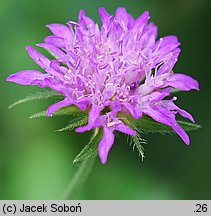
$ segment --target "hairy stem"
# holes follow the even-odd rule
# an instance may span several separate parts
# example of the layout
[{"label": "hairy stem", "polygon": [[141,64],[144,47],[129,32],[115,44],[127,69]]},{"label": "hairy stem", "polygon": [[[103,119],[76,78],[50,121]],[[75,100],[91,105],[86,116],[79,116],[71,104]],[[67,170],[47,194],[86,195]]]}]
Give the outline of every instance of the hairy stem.
[{"label": "hairy stem", "polygon": [[76,198],[76,196],[81,188],[83,187],[83,185],[91,172],[95,161],[97,156],[97,154],[93,156],[89,158],[88,158],[81,163],[81,165],[71,180],[65,192],[62,197],[62,199],[67,200],[77,199]]}]

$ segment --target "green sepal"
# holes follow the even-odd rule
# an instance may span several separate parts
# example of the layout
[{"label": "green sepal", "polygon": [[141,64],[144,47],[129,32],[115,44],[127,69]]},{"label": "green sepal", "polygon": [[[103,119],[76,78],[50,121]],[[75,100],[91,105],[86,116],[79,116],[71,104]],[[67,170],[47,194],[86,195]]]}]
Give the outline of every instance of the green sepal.
[{"label": "green sepal", "polygon": [[133,120],[125,117],[121,114],[120,117],[125,123],[127,125],[133,129],[137,132],[137,134],[133,136],[130,136],[130,145],[134,146],[133,147],[133,152],[135,148],[136,149],[137,149],[139,156],[143,157],[142,158],[142,162],[145,156],[144,155],[144,149],[143,144],[147,144],[145,140],[141,137],[141,133],[142,133],[136,126],[133,122]]},{"label": "green sepal", "polygon": [[58,116],[65,115],[80,116],[86,115],[88,113],[85,111],[81,111],[77,106],[73,105],[65,107],[64,107],[54,112],[52,116]]},{"label": "green sepal", "polygon": [[42,117],[47,117],[46,113],[48,112],[46,111],[41,111],[39,112],[34,114],[29,117],[31,119]]},{"label": "green sepal", "polygon": [[89,142],[81,151],[75,158],[73,162],[74,163],[82,161],[88,158],[97,154],[98,150],[98,146],[103,134],[103,129],[101,128],[97,128],[96,127],[95,132],[91,138]]},{"label": "green sepal", "polygon": [[135,149],[137,149],[139,156],[143,157],[142,158],[142,162],[145,156],[144,155],[144,149],[143,144],[146,144],[146,141],[142,138],[141,137],[139,133],[137,131],[137,135],[133,136],[131,136],[131,140],[130,145],[134,146],[133,147],[133,151]]},{"label": "green sepal", "polygon": [[77,127],[82,126],[86,124],[87,124],[88,120],[88,116],[87,115],[83,115],[85,116],[82,116],[72,119],[68,125],[62,128],[57,130],[57,131],[61,132],[62,131],[72,130],[76,128]]},{"label": "green sepal", "polygon": [[[60,116],[64,115],[77,116],[82,116],[87,115],[87,112],[82,111],[77,107],[75,105],[71,105],[71,106],[64,107],[56,111],[51,115],[54,116]],[[37,113],[36,113],[32,115],[29,117],[30,119],[34,118],[43,117],[47,117],[47,111],[42,111]]]},{"label": "green sepal", "polygon": [[28,102],[36,100],[46,99],[54,97],[61,98],[65,97],[57,92],[53,91],[45,91],[43,92],[39,92],[35,94],[33,94],[21,99],[14,103],[9,106],[9,108],[11,108],[17,105]]},{"label": "green sepal", "polygon": [[[142,144],[146,144],[146,141],[141,137],[141,133],[145,132],[160,133],[164,134],[167,133],[175,133],[171,127],[157,122],[150,117],[148,116],[143,116],[139,119],[135,119],[131,116],[122,114],[118,116],[126,123],[124,124],[126,124],[132,128],[137,131],[137,135],[133,136],[131,136],[131,140],[130,144],[133,145],[133,150],[136,148],[138,151],[140,156],[142,156],[142,161],[144,157],[144,149]],[[200,125],[182,121],[177,121],[180,126],[185,130],[187,131],[196,130],[202,127]]]},{"label": "green sepal", "polygon": [[50,51],[51,50],[45,47],[41,47],[45,50],[46,50],[46,51],[49,55],[55,59],[58,59],[59,57],[57,55]]},{"label": "green sepal", "polygon": [[182,90],[175,88],[171,90],[170,93],[172,94],[177,93],[182,91]]},{"label": "green sepal", "polygon": [[[131,117],[128,118],[128,121],[130,121],[133,128],[133,124],[138,130],[139,131],[145,132],[160,133],[164,134],[167,133],[174,133],[173,129],[171,127],[164,124],[159,123],[154,120],[150,117],[146,116],[144,116],[139,119],[134,119]],[[197,124],[177,120],[178,124],[186,131],[190,131],[199,129],[201,126]]]}]

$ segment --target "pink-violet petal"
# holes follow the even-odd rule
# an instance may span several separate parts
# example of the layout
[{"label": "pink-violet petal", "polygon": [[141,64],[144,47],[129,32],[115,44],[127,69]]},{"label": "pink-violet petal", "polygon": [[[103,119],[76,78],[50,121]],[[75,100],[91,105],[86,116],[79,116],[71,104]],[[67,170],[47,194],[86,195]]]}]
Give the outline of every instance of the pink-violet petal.
[{"label": "pink-violet petal", "polygon": [[30,56],[34,61],[37,65],[38,65],[44,70],[45,70],[49,67],[50,63],[50,60],[39,52],[32,47],[30,46],[26,46],[26,49]]},{"label": "pink-violet petal", "polygon": [[137,134],[137,132],[136,131],[132,129],[128,126],[123,123],[119,123],[121,124],[117,124],[115,127],[115,130],[119,131],[126,134],[133,136]]},{"label": "pink-violet petal", "polygon": [[54,104],[49,107],[48,106],[47,115],[50,116],[56,111],[63,107],[65,107],[73,104],[73,101],[69,98],[65,98],[65,99]]},{"label": "pink-violet petal", "polygon": [[102,138],[99,144],[98,150],[99,152],[99,156],[100,158],[102,163],[105,164],[107,160],[108,154],[114,142],[114,137],[113,130],[111,128],[105,127],[104,128],[104,133]]},{"label": "pink-violet petal", "polygon": [[83,132],[91,130],[95,125],[95,121],[97,120],[100,115],[100,111],[101,112],[103,108],[94,104],[93,103],[91,110],[89,112],[88,123],[87,125],[82,127],[76,128],[76,132]]},{"label": "pink-violet petal", "polygon": [[199,90],[199,85],[198,81],[189,76],[188,76],[184,74],[174,73],[176,74],[174,74],[168,78],[168,79],[165,84],[166,85],[172,86],[172,87],[183,90],[184,91],[188,91],[192,89],[197,90]]},{"label": "pink-violet petal", "polygon": [[38,83],[42,84],[41,83],[45,85],[46,87],[44,79],[47,77],[47,74],[44,74],[38,71],[34,70],[24,70],[17,73],[13,74],[12,74],[7,78],[7,82],[8,81],[23,85],[37,85]]},{"label": "pink-violet petal", "polygon": [[59,58],[63,58],[66,57],[66,53],[64,52],[60,49],[59,48],[49,44],[43,43],[39,44],[37,44],[37,46],[47,49],[51,52],[56,56]]},{"label": "pink-violet petal", "polygon": [[51,44],[49,45],[55,46],[59,48],[65,48],[66,45],[65,42],[64,38],[56,36],[49,36],[45,37],[44,41],[46,42],[44,43]]}]

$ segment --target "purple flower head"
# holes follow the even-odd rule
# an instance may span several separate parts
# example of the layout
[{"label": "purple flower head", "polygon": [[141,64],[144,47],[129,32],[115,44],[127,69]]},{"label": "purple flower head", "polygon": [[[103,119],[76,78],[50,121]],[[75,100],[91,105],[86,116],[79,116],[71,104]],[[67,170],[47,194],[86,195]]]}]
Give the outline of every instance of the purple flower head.
[{"label": "purple flower head", "polygon": [[103,127],[104,133],[99,145],[99,155],[102,163],[106,163],[109,151],[114,143],[114,130],[134,136],[136,131],[127,126],[119,116],[119,113],[130,114],[136,119],[140,118],[144,115],[148,115],[156,121],[169,126],[183,139],[186,144],[189,144],[189,137],[177,122],[174,116],[178,113],[182,116],[189,119],[194,122],[193,118],[190,114],[176,106],[174,102],[177,98],[169,99],[165,99],[173,88],[188,91],[192,89],[199,90],[199,86],[197,81],[186,75],[173,72],[173,68],[178,58],[180,51],[178,47],[180,44],[176,36],[167,36],[156,40],[157,36],[157,27],[152,23],[148,23],[149,17],[149,13],[145,12],[135,20],[124,8],[118,8],[115,16],[110,15],[104,8],[100,8],[99,13],[103,24],[100,28],[91,18],[87,17],[84,10],[80,11],[78,22],[69,21],[67,25],[57,24],[46,25],[54,34],[45,38],[43,43],[36,45],[47,49],[56,57],[53,60],[49,59],[28,45],[26,48],[30,56],[45,72],[44,73],[34,70],[25,70],[9,76],[6,80],[24,85],[37,85],[43,88],[48,87],[64,95],[64,100],[52,105],[48,108],[47,115],[51,116],[56,110],[66,106],[75,105],[84,111],[89,110],[88,125],[76,129],[77,132],[81,132],[88,131],[94,128]]}]

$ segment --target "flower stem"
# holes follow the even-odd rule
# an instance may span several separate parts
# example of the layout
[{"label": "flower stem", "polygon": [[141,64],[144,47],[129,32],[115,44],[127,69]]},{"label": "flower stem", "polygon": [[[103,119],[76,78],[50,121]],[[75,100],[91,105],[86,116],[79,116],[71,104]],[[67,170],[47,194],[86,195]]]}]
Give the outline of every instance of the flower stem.
[{"label": "flower stem", "polygon": [[62,197],[63,200],[69,200],[76,199],[76,196],[88,177],[91,172],[92,169],[97,156],[97,154],[89,158],[88,158],[81,163],[81,165],[71,180],[65,192]]}]

